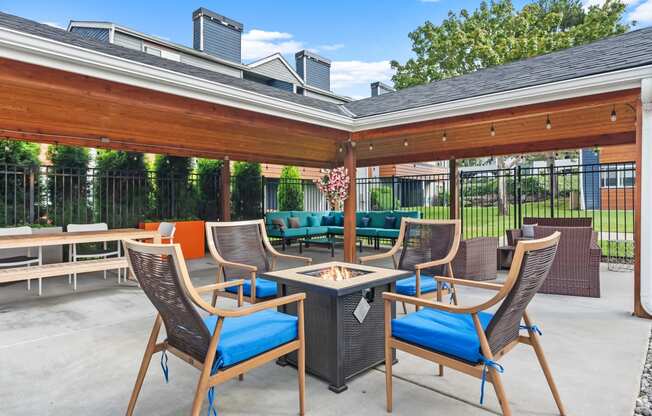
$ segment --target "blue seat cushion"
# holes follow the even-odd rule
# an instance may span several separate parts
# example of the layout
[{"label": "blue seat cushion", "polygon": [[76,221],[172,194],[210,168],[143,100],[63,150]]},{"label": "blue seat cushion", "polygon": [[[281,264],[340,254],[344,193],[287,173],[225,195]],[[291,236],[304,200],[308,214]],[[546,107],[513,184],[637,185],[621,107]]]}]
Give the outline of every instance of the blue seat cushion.
[{"label": "blue seat cushion", "polygon": [[339,235],[343,235],[343,232],[344,228],[339,226],[329,226],[328,229],[328,233],[333,234]]},{"label": "blue seat cushion", "polygon": [[305,226],[300,228],[289,228],[283,231],[283,236],[287,238],[301,237],[305,237],[306,235],[306,230]]},{"label": "blue seat cushion", "polygon": [[308,236],[323,235],[328,233],[328,228],[330,227],[322,226],[313,226],[311,227],[306,227],[306,231]]},{"label": "blue seat cushion", "polygon": [[[403,279],[396,281],[396,292],[403,295],[414,296],[416,295],[416,275]],[[422,294],[425,293],[436,291],[437,288],[435,279],[431,276],[423,275],[423,273],[420,277],[420,289]]]},{"label": "blue seat cushion", "polygon": [[[404,341],[472,363],[477,363],[481,361],[482,357],[479,340],[470,314],[459,314],[426,308],[417,312],[411,313],[402,318],[392,320],[392,335]],[[494,315],[484,312],[479,312],[479,317],[484,330]]]},{"label": "blue seat cushion", "polygon": [[[240,317],[228,317],[224,319],[217,349],[217,357],[222,360],[221,367],[228,367],[280,346],[296,339],[298,332],[298,322],[297,317],[270,310],[264,310],[253,314]],[[215,328],[217,317],[212,315],[203,319],[205,324],[212,335]]]},{"label": "blue seat cushion", "polygon": [[391,238],[395,239],[398,238],[399,232],[399,230],[395,229],[378,229],[377,232],[377,236],[383,238]]},{"label": "blue seat cushion", "polygon": [[[272,297],[277,295],[277,286],[276,282],[268,280],[263,278],[258,277],[255,279],[256,283],[256,298],[263,298]],[[245,279],[243,287],[243,292],[245,296],[251,296],[251,279]],[[234,293],[237,293],[238,287],[236,286],[226,288],[226,291]]]},{"label": "blue seat cushion", "polygon": [[371,237],[375,237],[377,234],[377,229],[375,228],[368,228],[356,227],[356,232],[357,236]]}]

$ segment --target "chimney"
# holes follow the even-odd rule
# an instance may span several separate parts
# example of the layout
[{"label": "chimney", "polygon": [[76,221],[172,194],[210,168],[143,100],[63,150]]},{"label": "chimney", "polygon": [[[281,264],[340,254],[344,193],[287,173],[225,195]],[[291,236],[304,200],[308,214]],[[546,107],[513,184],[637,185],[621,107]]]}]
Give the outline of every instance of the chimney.
[{"label": "chimney", "polygon": [[197,50],[202,51],[222,59],[240,64],[241,62],[241,35],[243,31],[243,24],[213,12],[204,8],[200,8],[193,12],[193,48]]},{"label": "chimney", "polygon": [[330,91],[330,71],[331,61],[307,50],[303,50],[296,53],[295,56],[297,73],[301,76],[306,84],[319,88],[323,90]]},{"label": "chimney", "polygon": [[395,89],[390,86],[379,81],[371,83],[371,96],[373,97],[395,91]]}]

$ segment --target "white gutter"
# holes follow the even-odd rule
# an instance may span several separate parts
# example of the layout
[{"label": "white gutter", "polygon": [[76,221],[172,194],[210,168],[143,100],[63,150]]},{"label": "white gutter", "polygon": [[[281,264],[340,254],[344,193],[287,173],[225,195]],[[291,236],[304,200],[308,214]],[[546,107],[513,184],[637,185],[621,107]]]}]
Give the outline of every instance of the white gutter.
[{"label": "white gutter", "polygon": [[641,82],[642,120],[642,134],[641,165],[640,167],[641,177],[635,180],[640,181],[641,191],[641,203],[642,215],[640,217],[640,270],[641,292],[641,303],[643,307],[648,314],[652,314],[652,255],[650,255],[652,248],[652,216],[650,213],[650,207],[652,207],[652,78],[645,78]]},{"label": "white gutter", "polygon": [[0,57],[6,58],[139,87],[243,109],[345,130],[350,128],[351,121],[350,117],[333,113],[243,89],[114,56],[14,30],[0,27]]},{"label": "white gutter", "polygon": [[318,125],[335,128],[351,132],[445,118],[462,115],[590,95],[640,87],[642,78],[652,78],[652,65],[541,85],[438,104],[355,119],[348,115],[338,114],[235,87],[114,56],[14,30],[0,27],[0,57],[16,60],[172,94]]}]

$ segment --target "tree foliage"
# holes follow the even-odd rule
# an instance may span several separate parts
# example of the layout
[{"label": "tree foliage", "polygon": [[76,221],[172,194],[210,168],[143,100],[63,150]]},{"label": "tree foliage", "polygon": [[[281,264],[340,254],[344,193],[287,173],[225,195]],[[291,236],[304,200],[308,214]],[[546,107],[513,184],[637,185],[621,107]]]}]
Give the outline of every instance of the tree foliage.
[{"label": "tree foliage", "polygon": [[190,177],[192,170],[192,158],[163,155],[156,155],[154,162],[154,169],[156,176],[155,191],[153,201],[157,210],[149,215],[150,218],[161,220],[178,220],[196,218],[197,198],[197,193],[194,184],[190,182]]},{"label": "tree foliage", "polygon": [[439,25],[427,21],[409,34],[415,56],[403,64],[396,61],[390,63],[396,72],[393,78],[395,87],[400,89],[460,75],[478,70],[587,43],[627,31],[629,26],[621,22],[626,6],[618,0],[607,0],[602,4],[585,8],[580,0],[536,0],[527,4],[520,10],[516,9],[511,0],[496,0],[488,3],[484,0],[477,9],[471,12],[463,8],[459,13],[449,12],[447,18]]},{"label": "tree foliage", "polygon": [[6,139],[0,139],[0,163],[11,165],[15,165],[23,167],[34,167],[39,165],[39,148],[38,144]]},{"label": "tree foliage", "polygon": [[261,218],[262,213],[261,176],[261,167],[259,163],[241,162],[235,162],[233,168],[233,175],[234,179],[231,198],[232,216],[233,220],[241,220]]},{"label": "tree foliage", "polygon": [[222,160],[202,159],[197,159],[197,164],[196,168],[197,178],[198,202],[198,213],[200,218],[213,221],[217,220],[219,216],[219,202],[220,198],[219,177],[223,162]]},{"label": "tree foliage", "polygon": [[52,145],[48,147],[47,155],[52,164],[52,168],[47,175],[47,186],[49,197],[47,209],[47,217],[56,225],[65,226],[71,223],[88,223],[93,222],[93,215],[92,208],[88,201],[88,197],[90,190],[87,174],[88,165],[90,160],[89,150],[85,148],[62,145]]},{"label": "tree foliage", "polygon": [[277,194],[278,204],[278,209],[281,211],[299,211],[303,210],[303,189],[300,172],[298,168],[294,166],[284,166],[281,171]]}]

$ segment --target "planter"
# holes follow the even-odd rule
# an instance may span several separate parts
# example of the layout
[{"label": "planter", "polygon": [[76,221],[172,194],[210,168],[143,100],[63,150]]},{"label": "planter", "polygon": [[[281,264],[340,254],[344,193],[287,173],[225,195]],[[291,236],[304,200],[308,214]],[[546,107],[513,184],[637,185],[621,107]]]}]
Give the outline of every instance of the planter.
[{"label": "planter", "polygon": [[[57,246],[51,246],[43,247],[42,251],[43,259],[43,264],[61,263],[63,260],[63,248],[62,244]],[[58,233],[63,232],[62,227],[39,227],[37,228],[32,228],[33,234],[41,234]],[[0,258],[4,258],[16,256],[21,256],[26,254],[26,250],[22,248],[17,249],[11,249],[3,250],[0,254]],[[37,249],[33,248],[30,252],[31,255],[36,256],[37,254]]]},{"label": "planter", "polygon": [[[204,221],[198,220],[193,220],[189,221],[172,221],[176,226],[176,230],[174,236],[174,243],[180,244],[185,259],[195,259],[204,257],[205,253],[205,232]],[[147,230],[157,230],[159,226],[160,222],[146,222],[144,223],[139,223],[139,228]]]}]

